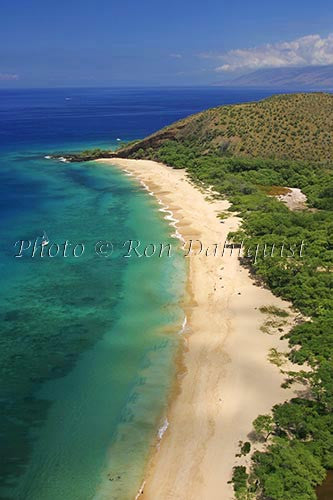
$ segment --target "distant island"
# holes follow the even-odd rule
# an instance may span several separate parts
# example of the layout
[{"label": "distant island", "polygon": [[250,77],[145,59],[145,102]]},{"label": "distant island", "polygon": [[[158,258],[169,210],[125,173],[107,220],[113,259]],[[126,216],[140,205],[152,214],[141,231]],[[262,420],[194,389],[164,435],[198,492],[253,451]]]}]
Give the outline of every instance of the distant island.
[{"label": "distant island", "polygon": [[326,90],[333,89],[333,65],[327,65],[325,66],[288,67],[272,68],[267,68],[254,71],[231,80],[228,85],[239,87],[248,87],[296,90],[318,90],[322,89]]}]

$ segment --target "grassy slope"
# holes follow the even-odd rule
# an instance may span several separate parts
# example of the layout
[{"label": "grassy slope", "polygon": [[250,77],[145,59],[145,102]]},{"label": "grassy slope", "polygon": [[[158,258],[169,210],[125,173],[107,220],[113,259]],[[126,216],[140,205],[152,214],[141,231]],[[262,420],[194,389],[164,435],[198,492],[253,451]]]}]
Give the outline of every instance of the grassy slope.
[{"label": "grassy slope", "polygon": [[333,129],[333,95],[324,93],[279,95],[257,102],[217,107],[186,118],[167,127],[145,139],[122,150],[121,156],[135,155],[142,147],[146,152],[149,148],[156,150],[169,140],[195,147],[198,153],[231,154],[237,156],[245,156],[266,158],[287,159],[328,164],[333,158],[333,142],[331,133]]}]

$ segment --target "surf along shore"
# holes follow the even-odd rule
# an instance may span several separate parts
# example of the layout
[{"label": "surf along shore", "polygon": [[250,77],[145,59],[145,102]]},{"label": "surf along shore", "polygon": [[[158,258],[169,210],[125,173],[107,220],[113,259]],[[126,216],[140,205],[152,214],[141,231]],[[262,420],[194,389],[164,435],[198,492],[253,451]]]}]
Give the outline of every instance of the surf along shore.
[{"label": "surf along shore", "polygon": [[[239,452],[238,441],[249,441],[253,421],[259,414],[268,413],[273,405],[284,401],[295,395],[295,389],[282,389],[283,376],[279,368],[268,360],[269,351],[273,348],[280,352],[287,351],[287,341],[280,340],[280,336],[290,329],[297,315],[290,309],[290,304],[274,296],[269,290],[255,284],[247,269],[241,266],[237,251],[226,252],[222,258],[220,250],[217,256],[195,253],[187,258],[189,262],[188,282],[189,298],[186,309],[187,321],[182,358],[182,368],[177,377],[177,388],[170,399],[167,417],[169,425],[158,446],[154,446],[154,450],[146,467],[143,484],[136,498],[147,500],[230,500],[235,497],[230,482],[233,466],[246,463],[234,457]],[[186,241],[198,239],[206,246],[218,243],[223,246],[229,232],[237,229],[242,221],[233,214],[222,222],[217,216],[229,207],[228,201],[213,199],[212,194],[199,189],[189,180],[185,170],[174,169],[152,161],[111,158],[97,161],[117,166],[145,184],[150,191],[168,207],[178,221],[177,228]],[[277,329],[267,333],[260,330],[269,317],[258,310],[265,306],[274,306],[285,309],[289,314],[287,321]]]}]

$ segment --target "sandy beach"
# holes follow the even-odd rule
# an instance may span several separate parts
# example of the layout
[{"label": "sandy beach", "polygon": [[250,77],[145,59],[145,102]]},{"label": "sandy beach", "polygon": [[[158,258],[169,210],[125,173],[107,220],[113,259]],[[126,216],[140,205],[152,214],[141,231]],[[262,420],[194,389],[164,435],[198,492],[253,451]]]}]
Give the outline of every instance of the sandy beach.
[{"label": "sandy beach", "polygon": [[[176,170],[151,161],[141,160],[111,159],[100,161],[118,166],[146,184],[163,203],[168,206],[178,221],[178,230],[186,240],[199,239],[206,247],[217,243],[221,245],[219,255],[193,255],[189,257],[189,302],[187,306],[187,330],[184,336],[183,364],[186,371],[179,375],[177,381],[179,388],[170,402],[168,413],[169,426],[158,448],[147,465],[143,490],[138,497],[147,500],[230,500],[234,497],[230,481],[233,466],[240,463],[235,457],[239,441],[249,440],[248,434],[252,431],[252,421],[260,414],[269,412],[272,406],[291,397],[294,392],[280,388],[283,378],[278,367],[267,360],[271,347],[281,351],[287,351],[287,342],[279,340],[283,332],[290,328],[295,316],[289,309],[289,304],[276,297],[268,290],[256,285],[246,269],[240,265],[237,251],[230,255],[230,250],[221,257],[221,250],[228,233],[239,227],[240,221],[235,215],[222,221],[216,216],[228,208],[229,204],[226,200],[213,200],[209,193],[202,192],[189,181],[185,170]],[[267,320],[267,315],[260,312],[259,307],[272,305],[287,309],[290,314],[287,323],[279,326],[280,330],[264,332],[260,329]]]}]

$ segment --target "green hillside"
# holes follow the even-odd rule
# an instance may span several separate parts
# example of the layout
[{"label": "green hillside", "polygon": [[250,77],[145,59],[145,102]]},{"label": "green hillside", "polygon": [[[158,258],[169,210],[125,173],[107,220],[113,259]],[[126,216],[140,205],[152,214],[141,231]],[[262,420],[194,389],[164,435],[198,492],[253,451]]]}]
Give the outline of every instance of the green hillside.
[{"label": "green hillside", "polygon": [[196,153],[207,154],[228,155],[293,160],[329,164],[333,158],[333,95],[326,93],[304,93],[279,95],[257,102],[216,107],[184,119],[169,126],[141,141],[122,150],[120,156],[150,156],[168,141],[184,144],[194,149]]}]

